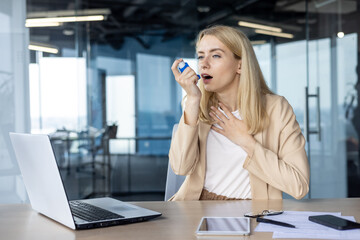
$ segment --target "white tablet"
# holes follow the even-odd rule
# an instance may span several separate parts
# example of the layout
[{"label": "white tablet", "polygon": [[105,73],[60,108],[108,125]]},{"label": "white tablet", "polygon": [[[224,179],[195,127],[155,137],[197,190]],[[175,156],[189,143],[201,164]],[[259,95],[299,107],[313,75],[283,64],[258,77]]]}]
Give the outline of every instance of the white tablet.
[{"label": "white tablet", "polygon": [[200,223],[196,232],[197,235],[250,235],[250,219],[246,217],[203,217],[200,222]]}]

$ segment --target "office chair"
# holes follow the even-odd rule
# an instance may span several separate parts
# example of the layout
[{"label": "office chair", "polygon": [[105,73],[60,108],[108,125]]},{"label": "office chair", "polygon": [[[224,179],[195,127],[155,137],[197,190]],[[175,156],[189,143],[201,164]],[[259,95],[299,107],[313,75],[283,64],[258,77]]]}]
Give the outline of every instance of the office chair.
[{"label": "office chair", "polygon": [[58,129],[54,132],[50,134],[49,135],[59,169],[64,170],[66,171],[67,175],[70,175],[71,171],[71,160],[74,154],[77,155],[79,154],[77,150],[74,151],[73,147],[72,146],[74,142],[73,139],[77,134],[77,132],[63,128],[62,129]]},{"label": "office chair", "polygon": [[[77,166],[76,171],[79,172],[81,171],[86,172],[86,170],[93,175],[92,178],[92,187],[93,191],[85,196],[83,198],[89,198],[99,196],[97,195],[106,196],[111,195],[110,188],[111,162],[109,148],[109,143],[110,139],[115,139],[117,132],[117,125],[110,125],[98,130],[91,134],[88,133],[91,131],[85,131],[83,135],[79,134],[79,139],[84,139],[83,145],[79,145],[79,149],[84,149],[87,155],[91,157],[90,162],[82,163]],[[95,191],[96,179],[99,178],[104,179],[104,186],[103,191],[99,192]],[[102,161],[97,161],[97,155],[102,155]],[[85,168],[88,164],[91,167],[90,170]],[[98,168],[94,165],[101,166]],[[98,171],[101,170],[101,172]]]},{"label": "office chair", "polygon": [[[166,183],[164,202],[165,201],[166,201],[172,197],[178,190],[184,181],[186,177],[187,176],[176,175],[173,171],[170,165],[170,161],[168,164],[167,178]],[[173,137],[178,127],[178,123],[173,126],[172,137]]]},{"label": "office chair", "polygon": [[86,163],[81,163],[76,167],[76,171],[79,172],[85,170],[85,168],[88,164],[91,167],[89,173],[91,173],[95,176],[96,169],[95,171],[96,157],[100,152],[105,152],[104,142],[104,138],[108,137],[105,135],[106,130],[105,128],[98,130],[93,128],[88,130],[79,132],[78,135],[78,148],[80,153],[80,157],[81,159],[88,155],[89,156],[90,156],[91,161]]}]

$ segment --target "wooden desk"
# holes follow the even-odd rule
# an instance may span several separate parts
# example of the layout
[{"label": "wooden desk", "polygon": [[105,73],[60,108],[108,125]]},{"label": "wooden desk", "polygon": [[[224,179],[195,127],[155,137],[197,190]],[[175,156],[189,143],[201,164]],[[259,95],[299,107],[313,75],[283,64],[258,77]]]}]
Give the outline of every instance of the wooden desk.
[{"label": "wooden desk", "polygon": [[[5,240],[32,239],[63,240],[82,239],[90,240],[102,239],[100,240],[114,239],[118,240],[127,239],[182,240],[197,239],[194,233],[202,216],[243,216],[243,214],[252,211],[261,211],[265,209],[281,210],[310,211],[332,211],[336,212],[341,211],[343,215],[348,215],[355,216],[356,220],[360,220],[360,198],[347,199],[318,199],[295,201],[297,200],[272,200],[268,201],[264,200],[222,201],[202,201],[180,202],[137,202],[133,204],[160,212],[164,215],[160,217],[146,222],[89,230],[74,231],[63,226],[33,211],[29,205],[0,205],[0,237]],[[253,231],[257,224],[253,219],[251,225],[252,231],[250,236],[235,238],[238,239],[272,239],[272,233],[261,233]]]}]

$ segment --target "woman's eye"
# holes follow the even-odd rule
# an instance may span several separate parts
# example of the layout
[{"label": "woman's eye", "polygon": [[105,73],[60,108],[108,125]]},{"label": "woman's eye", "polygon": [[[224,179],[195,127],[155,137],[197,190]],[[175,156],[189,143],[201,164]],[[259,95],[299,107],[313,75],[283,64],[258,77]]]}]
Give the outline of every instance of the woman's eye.
[{"label": "woman's eye", "polygon": [[213,58],[220,58],[222,56],[218,55],[213,55]]},{"label": "woman's eye", "polygon": [[197,58],[198,60],[203,59],[203,56],[198,56]]}]

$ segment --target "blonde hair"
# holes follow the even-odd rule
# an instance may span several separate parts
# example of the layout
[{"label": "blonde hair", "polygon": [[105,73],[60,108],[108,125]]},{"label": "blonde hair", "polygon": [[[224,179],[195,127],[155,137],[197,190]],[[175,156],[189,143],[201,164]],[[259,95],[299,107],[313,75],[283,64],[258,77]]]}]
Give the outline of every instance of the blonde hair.
[{"label": "blonde hair", "polygon": [[[204,29],[198,34],[196,46],[197,47],[202,38],[207,35],[214,36],[233,52],[235,59],[241,59],[241,70],[237,101],[238,101],[239,113],[247,126],[250,134],[255,134],[265,129],[268,124],[268,116],[266,112],[266,105],[265,94],[273,94],[267,85],[264,79],[252,46],[248,38],[239,30],[232,27],[217,25]],[[210,106],[218,107],[218,100],[215,93],[206,91],[202,81],[200,81],[199,86],[202,93],[202,97],[200,103],[200,110],[199,117],[200,121],[211,124],[214,122],[209,115]]]}]

